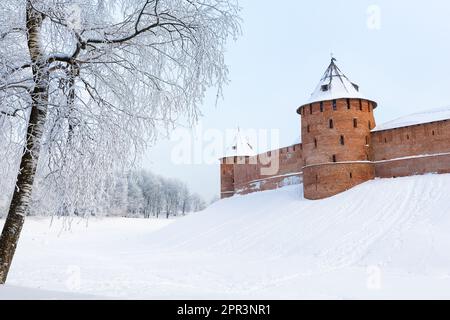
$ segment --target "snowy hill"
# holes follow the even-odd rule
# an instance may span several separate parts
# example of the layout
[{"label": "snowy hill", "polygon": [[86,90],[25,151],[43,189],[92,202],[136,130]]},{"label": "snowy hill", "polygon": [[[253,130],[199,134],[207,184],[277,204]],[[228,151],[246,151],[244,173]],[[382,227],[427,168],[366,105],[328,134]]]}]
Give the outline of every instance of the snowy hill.
[{"label": "snowy hill", "polygon": [[283,189],[235,197],[220,201],[201,213],[167,223],[151,220],[108,219],[91,221],[89,229],[75,224],[69,232],[60,233],[61,229],[54,225],[49,231],[47,222],[31,220],[27,222],[24,235],[11,273],[10,284],[54,290],[67,291],[68,266],[74,265],[79,267],[79,285],[76,292],[95,295],[137,298],[405,298],[450,298],[450,175],[427,175],[407,178],[373,180],[332,198],[319,201],[309,201],[302,198],[301,186],[291,186]]}]

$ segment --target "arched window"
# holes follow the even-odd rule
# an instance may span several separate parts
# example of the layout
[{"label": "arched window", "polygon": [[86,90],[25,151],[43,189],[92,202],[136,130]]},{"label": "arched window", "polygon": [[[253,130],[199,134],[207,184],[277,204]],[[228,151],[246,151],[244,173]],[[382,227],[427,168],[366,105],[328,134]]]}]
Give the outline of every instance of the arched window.
[{"label": "arched window", "polygon": [[310,130],[310,125],[307,125],[307,131],[309,134]]},{"label": "arched window", "polygon": [[353,177],[352,172],[349,173],[350,179],[354,178]]},{"label": "arched window", "polygon": [[350,101],[352,100],[348,99],[347,100],[347,109],[350,109],[351,108],[351,104]]},{"label": "arched window", "polygon": [[320,102],[320,112],[323,112],[324,111],[324,107],[323,102]]},{"label": "arched window", "polygon": [[340,138],[340,143],[341,145],[345,145],[345,139],[343,135],[341,135]]},{"label": "arched window", "polygon": [[353,121],[353,127],[356,128],[357,128],[358,124],[358,122],[356,118],[354,118]]},{"label": "arched window", "polygon": [[333,119],[329,119],[329,128],[331,129],[335,128],[334,127]]},{"label": "arched window", "polygon": [[359,109],[362,111],[363,110],[362,105],[362,101],[360,98],[359,103]]},{"label": "arched window", "polygon": [[336,155],[334,155],[332,156],[332,160],[335,164],[337,162],[337,158]]},{"label": "arched window", "polygon": [[319,147],[318,146],[318,143],[316,138],[315,137],[314,142],[315,148]]},{"label": "arched window", "polygon": [[314,113],[313,112],[313,108],[311,103],[309,107],[310,109],[310,114]]},{"label": "arched window", "polygon": [[369,137],[367,136],[365,137],[366,145],[369,145]]}]

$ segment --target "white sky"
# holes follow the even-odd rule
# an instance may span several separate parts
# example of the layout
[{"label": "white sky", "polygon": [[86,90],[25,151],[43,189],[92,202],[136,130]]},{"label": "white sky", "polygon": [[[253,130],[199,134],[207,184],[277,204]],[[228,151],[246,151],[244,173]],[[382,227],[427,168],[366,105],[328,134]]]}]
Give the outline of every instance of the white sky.
[{"label": "white sky", "polygon": [[[377,123],[382,123],[400,116],[428,109],[450,105],[450,24],[449,20],[450,2],[445,0],[414,1],[410,0],[380,1],[350,0],[279,0],[275,2],[267,0],[241,0],[243,23],[243,36],[236,42],[230,42],[226,57],[230,70],[230,84],[225,88],[224,97],[215,107],[213,91],[202,107],[204,115],[201,120],[203,129],[225,130],[237,127],[259,129],[280,129],[280,145],[291,145],[300,133],[300,119],[295,109],[308,98],[328,65],[331,51],[337,59],[337,64],[352,81],[358,84],[363,92],[378,102],[378,107],[375,113]],[[201,194],[208,200],[219,193],[219,164],[199,164],[181,165],[173,162],[171,155],[176,142],[161,141],[148,151],[143,162],[144,167],[164,176],[176,177],[186,182],[192,190]],[[380,9],[380,21],[375,18],[370,8]]]}]

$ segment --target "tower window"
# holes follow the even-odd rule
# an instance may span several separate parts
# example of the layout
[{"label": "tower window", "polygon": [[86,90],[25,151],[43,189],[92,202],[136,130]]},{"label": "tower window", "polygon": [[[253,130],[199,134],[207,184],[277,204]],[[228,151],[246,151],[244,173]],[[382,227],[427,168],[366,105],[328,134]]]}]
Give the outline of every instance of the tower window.
[{"label": "tower window", "polygon": [[307,131],[309,134],[310,130],[310,125],[307,125]]},{"label": "tower window", "polygon": [[343,135],[341,135],[340,138],[340,143],[341,145],[345,145],[345,139]]},{"label": "tower window", "polygon": [[333,110],[336,111],[337,107],[337,101],[335,100],[333,100],[332,104],[333,102]]},{"label": "tower window", "polygon": [[321,91],[325,92],[329,90],[329,85],[327,84],[325,84],[321,86]]},{"label": "tower window", "polygon": [[368,123],[368,127],[370,131],[372,128],[371,122],[369,119]]},{"label": "tower window", "polygon": [[323,112],[324,111],[324,107],[323,102],[320,102],[320,112]]},{"label": "tower window", "polygon": [[367,136],[365,137],[366,145],[369,145],[369,137]]},{"label": "tower window", "polygon": [[410,139],[409,135],[406,135],[407,140],[409,140]]},{"label": "tower window", "polygon": [[360,98],[359,103],[359,109],[362,111],[363,110],[362,105],[362,101]]},{"label": "tower window", "polygon": [[335,128],[334,127],[333,119],[329,119],[329,128],[331,129]]},{"label": "tower window", "polygon": [[350,111],[351,105],[350,101],[352,100],[348,99],[347,99],[347,109],[349,109]]},{"label": "tower window", "polygon": [[310,109],[310,114],[314,113],[313,112],[313,107],[311,103],[309,107]]},{"label": "tower window", "polygon": [[433,137],[435,135],[435,131],[433,129],[432,133]]},{"label": "tower window", "polygon": [[354,128],[357,128],[358,124],[358,122],[356,118],[353,119],[353,124]]},{"label": "tower window", "polygon": [[387,138],[384,138],[384,142],[387,143]]},{"label": "tower window", "polygon": [[332,156],[332,160],[335,164],[337,161],[336,155],[334,155]]},{"label": "tower window", "polygon": [[318,143],[316,138],[315,137],[314,142],[315,148],[319,147],[318,146]]},{"label": "tower window", "polygon": [[352,172],[349,173],[350,179],[354,178],[353,177]]}]

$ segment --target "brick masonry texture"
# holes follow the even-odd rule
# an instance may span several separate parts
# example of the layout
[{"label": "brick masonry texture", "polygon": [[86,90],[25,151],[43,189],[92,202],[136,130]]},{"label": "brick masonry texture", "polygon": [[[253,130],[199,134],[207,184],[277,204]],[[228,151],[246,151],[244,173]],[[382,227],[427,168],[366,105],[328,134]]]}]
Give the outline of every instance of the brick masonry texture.
[{"label": "brick masonry texture", "polygon": [[302,164],[302,148],[301,144],[294,145],[271,151],[252,157],[232,157],[221,159],[221,194],[222,198],[231,196],[235,193],[241,194],[245,194],[253,191],[273,189],[283,185],[283,181],[287,181],[293,176],[300,176]]},{"label": "brick masonry texture", "polygon": [[304,175],[304,196],[308,199],[314,200],[326,198],[347,190],[359,184],[374,178],[374,167],[372,163],[368,162],[366,163],[335,163],[323,165],[306,167],[303,171]]},{"label": "brick masonry texture", "polygon": [[[359,184],[377,177],[386,178],[431,173],[450,173],[450,119],[381,131],[371,131],[376,125],[373,113],[374,103],[366,100],[354,99],[340,99],[333,101],[318,102],[300,107],[302,143],[292,146],[275,150],[252,157],[241,157],[225,158],[221,160],[221,194],[223,198],[238,194],[246,194],[251,192],[275,189],[286,185],[304,182],[304,197],[313,200],[326,198],[347,190]],[[273,169],[269,170],[272,164]]]}]

